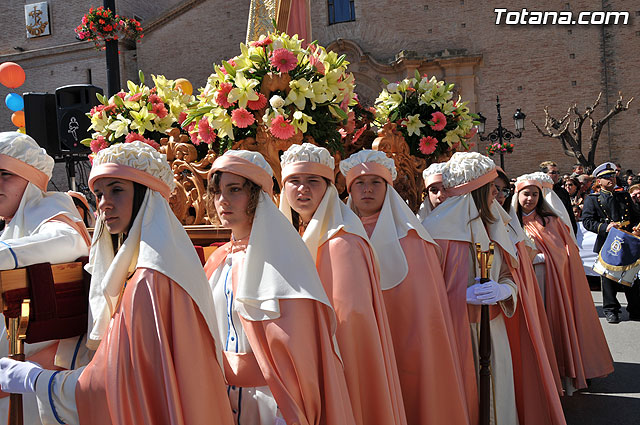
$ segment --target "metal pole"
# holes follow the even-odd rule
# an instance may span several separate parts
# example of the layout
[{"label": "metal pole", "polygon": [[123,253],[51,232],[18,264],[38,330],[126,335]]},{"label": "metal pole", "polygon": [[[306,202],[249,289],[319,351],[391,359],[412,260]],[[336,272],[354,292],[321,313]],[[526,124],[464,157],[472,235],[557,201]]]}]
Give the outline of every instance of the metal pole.
[{"label": "metal pole", "polygon": [[[105,41],[106,53],[107,86],[107,92],[109,97],[117,93],[121,89],[120,78],[118,47],[118,41],[116,40]],[[105,9],[110,9],[114,14],[116,13],[115,0],[103,0],[103,5]]]},{"label": "metal pole", "polygon": [[498,136],[501,148],[500,153],[500,166],[504,171],[504,155],[502,151],[503,137],[503,128],[501,124],[501,115],[500,108],[499,97],[497,94],[496,98],[497,116],[498,126],[497,128],[498,132]]}]

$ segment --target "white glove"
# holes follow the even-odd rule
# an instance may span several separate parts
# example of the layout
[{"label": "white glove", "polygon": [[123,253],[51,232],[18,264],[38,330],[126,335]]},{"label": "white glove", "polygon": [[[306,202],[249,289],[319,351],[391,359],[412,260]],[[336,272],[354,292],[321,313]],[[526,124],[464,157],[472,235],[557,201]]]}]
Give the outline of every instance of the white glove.
[{"label": "white glove", "polygon": [[505,284],[500,284],[492,280],[487,281],[484,283],[479,283],[481,278],[475,278],[477,283],[467,288],[467,303],[475,305],[493,305],[512,296],[510,286]]},{"label": "white glove", "polygon": [[544,253],[539,253],[535,255],[533,259],[533,264],[541,264],[545,262],[545,258]]},{"label": "white glove", "polygon": [[18,394],[27,394],[35,392],[35,383],[38,376],[43,369],[35,363],[31,362],[22,362],[5,357],[0,359],[0,388],[3,392]]}]

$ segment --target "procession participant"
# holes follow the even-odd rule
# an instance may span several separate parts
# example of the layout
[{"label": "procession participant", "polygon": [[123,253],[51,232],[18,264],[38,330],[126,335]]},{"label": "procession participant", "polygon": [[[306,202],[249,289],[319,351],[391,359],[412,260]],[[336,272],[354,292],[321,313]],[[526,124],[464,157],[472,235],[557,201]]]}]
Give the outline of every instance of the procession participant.
[{"label": "procession participant", "polygon": [[336,336],[356,422],[366,424],[407,424],[392,339],[382,294],[376,258],[364,228],[357,216],[340,200],[334,184],[334,173],[335,161],[327,149],[307,143],[300,145],[292,145],[281,157],[283,190],[280,199],[280,209],[299,231],[315,262],[320,279],[336,313],[337,321]]},{"label": "procession participant", "polygon": [[[568,192],[563,186],[563,179],[560,178],[560,174],[556,163],[552,161],[545,161],[539,164],[540,172],[545,174],[550,178],[552,183],[550,188],[547,188],[546,184],[543,186],[545,198],[547,195],[547,189],[553,190],[557,195],[557,199],[561,202],[565,209],[561,216],[562,219],[568,218],[570,222],[570,226],[574,236],[577,229],[577,227],[571,206],[571,200]],[[560,210],[558,207],[557,209],[558,213]],[[555,208],[557,206],[552,204]]]},{"label": "procession participant", "polygon": [[341,172],[345,175],[347,188],[350,194],[348,204],[358,215],[362,221],[380,262],[381,278],[384,300],[391,328],[408,424],[439,424],[447,422],[459,424],[471,423],[467,409],[462,374],[459,365],[454,333],[444,281],[439,261],[440,249],[393,187],[392,183],[397,174],[394,161],[383,152],[368,150],[363,150],[340,162]]},{"label": "procession participant", "polygon": [[535,245],[525,234],[510,203],[512,195],[509,178],[501,169],[497,167],[498,177],[493,181],[498,193],[495,200],[509,213],[509,218],[505,220],[509,236],[517,251],[518,265],[510,270],[518,289],[518,303],[514,316],[505,322],[510,343],[514,374],[514,382],[520,423],[550,424],[566,424],[559,396],[562,392],[562,387],[550,331],[543,302],[531,259]]},{"label": "procession participant", "polygon": [[205,266],[218,316],[218,334],[224,342],[225,374],[229,385],[228,394],[237,424],[244,425],[302,424],[355,424],[344,374],[333,338],[336,324],[335,314],[319,279],[312,258],[300,237],[272,201],[273,172],[260,153],[241,150],[230,150],[215,160],[209,173],[209,193],[222,226],[232,229],[232,240],[212,253]]},{"label": "procession participant", "polygon": [[17,362],[4,358],[0,360],[0,382],[2,389],[25,393],[36,391],[40,416],[44,423],[91,424],[186,424],[233,423],[216,349],[216,321],[211,293],[197,255],[184,229],[171,210],[167,200],[174,184],[172,172],[164,156],[146,144],[136,141],[126,144],[117,144],[96,153],[88,184],[96,195],[100,215],[93,238],[88,269],[91,274],[89,331],[87,345],[98,350],[87,367],[71,371],[44,370],[33,364]]},{"label": "procession participant", "polygon": [[[52,174],[54,160],[30,136],[16,132],[1,132],[0,137],[0,216],[7,224],[0,238],[0,271],[42,263],[66,263],[88,255],[90,238],[70,197],[63,193],[47,192],[47,186]],[[47,367],[71,368],[87,364],[90,353],[84,348],[76,350],[82,336],[58,341],[51,341],[33,344],[25,344],[25,353],[28,360],[35,361]],[[28,395],[23,398],[25,423],[39,423],[35,397]],[[8,356],[9,343],[3,318],[0,339],[0,356]],[[8,396],[0,399],[0,417],[6,418],[8,413]]]},{"label": "procession participant", "polygon": [[[503,219],[504,214],[494,200],[497,193],[493,181],[497,177],[496,166],[490,158],[474,152],[455,152],[443,171],[443,183],[450,197],[429,215],[424,222],[426,228],[442,248],[444,276],[461,360],[461,367],[465,375],[468,405],[477,423],[478,407],[478,394],[474,371],[478,366],[477,350],[479,336],[480,304],[490,305],[491,331],[491,380],[492,384],[491,417],[498,423],[518,424],[510,347],[504,322],[505,318],[513,316],[517,303],[517,289],[510,272],[510,262],[517,262],[515,248],[509,239]],[[495,242],[495,254],[489,282],[479,283],[479,266],[476,255],[476,243],[480,243],[483,250],[488,250],[490,242]],[[468,303],[468,313],[464,307]]]},{"label": "procession participant", "polygon": [[95,227],[95,217],[91,209],[88,201],[86,197],[83,193],[74,191],[68,191],[67,193],[70,195],[86,227]]},{"label": "procession participant", "polygon": [[[599,193],[590,194],[585,198],[582,216],[583,225],[587,230],[597,234],[596,242],[594,246],[594,252],[599,253],[611,228],[616,228],[630,232],[640,221],[640,217],[631,197],[628,192],[615,190],[616,165],[608,162],[597,167],[593,173],[597,183],[600,187]],[[603,303],[603,310],[608,323],[619,323],[621,307],[616,295],[618,291],[624,290],[627,301],[627,310],[631,320],[640,320],[640,285],[636,284],[630,287],[622,285],[606,277],[601,276]]]},{"label": "procession participant", "polygon": [[444,189],[442,177],[442,170],[446,165],[446,163],[434,163],[425,169],[422,174],[425,185],[426,194],[417,215],[418,219],[422,222],[431,211],[447,199],[447,194],[445,189]]},{"label": "procession participant", "polygon": [[612,359],[592,299],[577,246],[570,235],[570,228],[558,218],[555,210],[546,201],[542,194],[542,184],[534,174],[520,176],[516,183],[515,208],[519,219],[528,236],[533,239],[544,261],[544,294],[546,313],[551,331],[559,371],[563,381],[563,386],[569,395],[576,389],[587,388],[587,379],[609,375],[613,370]]}]

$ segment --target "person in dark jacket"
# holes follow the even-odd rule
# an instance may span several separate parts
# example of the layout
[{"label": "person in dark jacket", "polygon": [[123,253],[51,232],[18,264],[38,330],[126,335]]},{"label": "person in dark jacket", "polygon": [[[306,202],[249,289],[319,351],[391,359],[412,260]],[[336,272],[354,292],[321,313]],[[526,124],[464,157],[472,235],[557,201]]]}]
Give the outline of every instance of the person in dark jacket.
[{"label": "person in dark jacket", "polygon": [[[625,231],[632,232],[634,227],[640,222],[640,216],[633,206],[633,202],[628,192],[621,190],[615,190],[616,184],[615,164],[608,162],[597,167],[593,173],[600,187],[599,193],[590,194],[585,198],[582,216],[583,225],[587,230],[598,234],[594,248],[594,252],[599,253],[607,237],[608,232],[614,227]],[[630,320],[640,321],[640,285],[637,281],[630,287],[621,285],[610,279],[601,276],[603,300],[603,309],[608,323],[620,323],[620,305],[616,297],[617,292],[622,289],[625,293],[627,300],[627,309]]]}]

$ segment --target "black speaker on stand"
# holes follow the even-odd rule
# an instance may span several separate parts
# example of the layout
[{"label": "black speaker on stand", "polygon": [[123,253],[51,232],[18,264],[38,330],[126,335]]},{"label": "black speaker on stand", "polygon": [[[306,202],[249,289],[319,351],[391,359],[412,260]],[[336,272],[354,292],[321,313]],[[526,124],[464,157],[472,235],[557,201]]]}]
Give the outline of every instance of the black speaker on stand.
[{"label": "black speaker on stand", "polygon": [[91,108],[100,104],[95,94],[99,93],[102,94],[102,89],[92,85],[84,84],[82,85],[71,85],[58,88],[55,93],[57,110],[58,126],[58,134],[62,151],[68,151],[71,153],[89,153],[90,149],[80,143],[84,139],[90,137],[89,129],[91,122],[89,118],[86,114],[90,112]]},{"label": "black speaker on stand", "polygon": [[58,137],[58,124],[56,104],[56,98],[54,94],[48,93],[42,93],[28,92],[23,94],[24,101],[25,123],[26,134],[32,137],[40,146],[46,150],[48,154],[54,158],[60,154],[60,145]]}]

